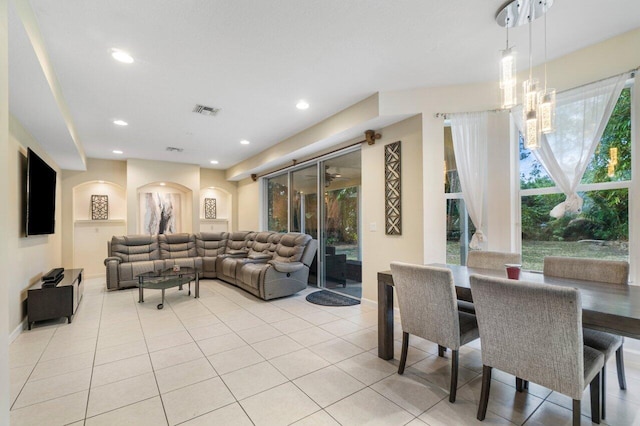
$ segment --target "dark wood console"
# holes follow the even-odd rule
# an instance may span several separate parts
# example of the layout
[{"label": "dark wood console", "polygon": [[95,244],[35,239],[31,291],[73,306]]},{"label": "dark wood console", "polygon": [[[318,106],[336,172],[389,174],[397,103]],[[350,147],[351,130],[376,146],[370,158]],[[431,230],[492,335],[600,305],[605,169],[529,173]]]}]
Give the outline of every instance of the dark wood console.
[{"label": "dark wood console", "polygon": [[64,278],[56,285],[52,287],[48,287],[41,281],[33,285],[28,289],[27,306],[28,328],[30,330],[34,322],[62,317],[67,317],[69,324],[72,320],[72,317],[76,311],[83,293],[84,287],[82,284],[82,279],[83,269],[69,269],[64,271]]}]

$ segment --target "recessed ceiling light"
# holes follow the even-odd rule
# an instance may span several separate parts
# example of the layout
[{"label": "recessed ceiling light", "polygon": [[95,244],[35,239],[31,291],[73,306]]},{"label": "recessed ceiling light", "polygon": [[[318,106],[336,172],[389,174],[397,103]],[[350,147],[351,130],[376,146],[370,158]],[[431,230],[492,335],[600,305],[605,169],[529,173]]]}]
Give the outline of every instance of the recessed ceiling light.
[{"label": "recessed ceiling light", "polygon": [[162,183],[161,181],[160,186],[164,186],[167,184],[163,182]]},{"label": "recessed ceiling light", "polygon": [[304,100],[300,100],[296,105],[296,109],[297,108],[301,110],[305,110],[309,108],[309,104],[305,101]]},{"label": "recessed ceiling light", "polygon": [[127,126],[128,124],[128,123],[122,120],[118,119],[113,121],[113,124],[120,126]]},{"label": "recessed ceiling light", "polygon": [[216,160],[211,160],[210,163],[213,164],[217,164],[220,162]]},{"label": "recessed ceiling light", "polygon": [[251,143],[247,140],[241,140],[240,143],[244,145],[247,145]]},{"label": "recessed ceiling light", "polygon": [[123,151],[119,150],[113,150],[112,152],[115,154],[123,154]]},{"label": "recessed ceiling light", "polygon": [[98,183],[102,184],[106,182],[104,180],[100,180],[99,179]]},{"label": "recessed ceiling light", "polygon": [[211,186],[213,187],[209,187],[209,189],[215,189],[215,187]]},{"label": "recessed ceiling light", "polygon": [[111,54],[114,59],[118,61],[123,63],[130,64],[134,62],[134,60],[131,55],[124,51],[116,49],[113,49]]}]

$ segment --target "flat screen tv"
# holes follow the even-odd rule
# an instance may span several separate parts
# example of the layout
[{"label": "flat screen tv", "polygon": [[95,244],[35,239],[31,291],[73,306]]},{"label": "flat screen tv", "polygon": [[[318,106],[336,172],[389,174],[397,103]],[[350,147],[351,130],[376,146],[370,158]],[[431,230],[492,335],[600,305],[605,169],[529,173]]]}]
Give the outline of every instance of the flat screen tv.
[{"label": "flat screen tv", "polygon": [[26,236],[35,235],[53,234],[55,226],[56,181],[57,172],[29,148],[27,154],[26,205]]}]

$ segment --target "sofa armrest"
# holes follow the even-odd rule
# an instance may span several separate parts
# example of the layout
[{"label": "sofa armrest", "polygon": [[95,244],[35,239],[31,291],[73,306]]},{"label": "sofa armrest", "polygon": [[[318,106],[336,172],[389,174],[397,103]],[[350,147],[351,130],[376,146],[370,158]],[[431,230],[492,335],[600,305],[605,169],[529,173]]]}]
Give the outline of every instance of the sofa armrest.
[{"label": "sofa armrest", "polygon": [[107,266],[108,266],[108,262],[109,263],[112,261],[116,261],[117,266],[118,265],[123,262],[122,261],[121,258],[117,257],[107,257],[104,261],[104,265]]},{"label": "sofa armrest", "polygon": [[106,268],[106,281],[107,289],[115,289],[119,288],[119,266],[122,261],[119,257],[107,257],[104,261]]},{"label": "sofa armrest", "polygon": [[277,272],[290,273],[296,272],[301,270],[306,266],[301,262],[283,262],[272,260],[267,263],[272,265]]}]

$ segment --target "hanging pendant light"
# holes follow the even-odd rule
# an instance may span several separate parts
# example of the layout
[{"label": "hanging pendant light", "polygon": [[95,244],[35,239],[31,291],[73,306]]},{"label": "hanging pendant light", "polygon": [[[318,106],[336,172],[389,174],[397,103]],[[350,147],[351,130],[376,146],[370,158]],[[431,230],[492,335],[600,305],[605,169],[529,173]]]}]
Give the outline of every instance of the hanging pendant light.
[{"label": "hanging pendant light", "polygon": [[[539,97],[539,102],[538,109],[540,117],[540,132],[546,134],[553,133],[555,129],[556,93],[555,89],[547,88],[547,16],[545,12],[544,19],[544,73],[545,75],[544,88]],[[546,8],[546,1],[544,4]]]},{"label": "hanging pendant light", "polygon": [[500,70],[500,88],[502,91],[502,108],[510,108],[516,105],[517,101],[517,97],[516,58],[516,53],[513,49],[509,47],[509,40],[508,35],[510,23],[510,18],[507,16],[505,25],[506,29],[506,48],[501,51]]},{"label": "hanging pendant light", "polygon": [[528,17],[529,23],[529,79],[523,83],[523,111],[525,126],[525,148],[532,150],[540,148],[539,131],[540,130],[537,110],[539,101],[538,83],[537,79],[533,79],[532,65],[532,20],[534,15],[533,10],[533,6],[531,6],[531,10]]}]

